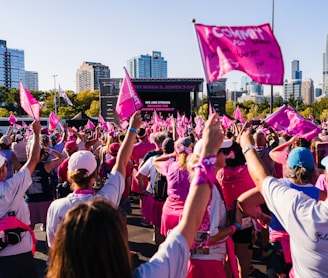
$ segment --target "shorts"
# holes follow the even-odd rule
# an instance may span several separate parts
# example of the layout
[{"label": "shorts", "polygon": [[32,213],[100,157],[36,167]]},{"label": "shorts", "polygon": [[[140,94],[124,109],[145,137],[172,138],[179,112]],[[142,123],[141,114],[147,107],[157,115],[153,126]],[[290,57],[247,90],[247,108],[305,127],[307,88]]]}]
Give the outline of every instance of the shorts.
[{"label": "shorts", "polygon": [[32,252],[29,252],[25,253],[9,256],[0,257],[0,278],[17,278],[21,277],[28,278],[38,278],[38,275],[36,267],[34,263],[33,258]]},{"label": "shorts", "polygon": [[232,237],[234,242],[237,243],[249,243],[251,247],[252,246],[253,232],[253,227],[251,227],[237,231],[236,232]]},{"label": "shorts", "polygon": [[28,205],[30,211],[30,215],[31,225],[32,227],[37,224],[39,223],[46,224],[47,212],[50,205],[52,201],[44,201],[42,202],[29,202]]}]

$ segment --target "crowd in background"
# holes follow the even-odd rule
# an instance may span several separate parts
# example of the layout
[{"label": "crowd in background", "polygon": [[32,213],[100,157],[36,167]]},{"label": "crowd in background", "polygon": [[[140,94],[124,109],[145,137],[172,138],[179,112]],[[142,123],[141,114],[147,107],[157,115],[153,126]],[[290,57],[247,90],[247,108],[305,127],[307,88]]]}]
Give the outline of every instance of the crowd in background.
[{"label": "crowd in background", "polygon": [[[137,277],[149,277],[157,271],[162,271],[162,277],[249,277],[254,269],[252,265],[253,245],[257,236],[261,239],[269,277],[299,277],[306,266],[299,262],[298,250],[289,226],[263,193],[253,167],[256,158],[263,167],[262,176],[272,176],[276,182],[301,193],[294,198],[311,198],[316,202],[326,203],[327,187],[328,154],[318,154],[318,144],[328,142],[326,129],[310,140],[278,132],[264,122],[247,121],[244,125],[236,120],[229,128],[224,128],[217,117],[212,114],[208,121],[199,128],[199,123],[182,122],[172,117],[165,125],[142,121],[139,111],[132,117],[127,128],[115,127],[110,132],[99,125],[93,128],[63,126],[62,130],[42,129],[38,123],[33,123],[31,130],[10,128],[0,139],[0,188],[6,186],[9,190],[0,189],[0,194],[5,201],[0,201],[0,219],[13,210],[18,218],[33,229],[35,225],[41,223],[41,229],[46,231],[50,257],[48,277],[108,277],[106,273],[120,273],[119,277],[131,277],[132,272],[129,254],[126,218],[131,212],[130,195],[138,196],[142,213],[141,224],[154,226],[154,240],[157,246],[163,245],[149,263],[135,270],[133,275]],[[23,262],[24,267],[32,262],[29,247],[33,244],[28,232],[20,231],[20,241],[0,251],[0,277],[15,277],[1,275],[1,267],[6,265],[7,273],[15,273],[12,265]],[[191,193],[198,184],[209,184],[211,190],[204,202],[204,212],[192,223],[188,214],[194,209],[188,200],[196,197]],[[85,254],[92,251],[92,242],[100,239],[113,244],[112,251],[98,250],[97,262]],[[327,273],[315,256],[309,260],[314,277],[320,273]],[[85,240],[82,230],[86,230],[93,239],[81,249],[73,244]],[[215,159],[212,164],[213,172],[204,168],[204,157]],[[318,232],[314,235],[307,235],[314,242],[326,237]],[[308,218],[318,219],[328,226],[328,217],[323,219],[309,212]],[[36,277],[35,271],[29,266],[23,277]],[[6,257],[24,254],[8,264]],[[103,227],[112,232],[112,237],[102,233]],[[177,254],[175,241],[183,246]],[[299,209],[296,205],[291,210],[296,216]],[[164,247],[170,255],[170,261],[163,252]],[[189,232],[185,232],[186,225],[193,225]],[[320,253],[321,248],[316,255],[325,258],[326,254]],[[306,255],[310,256],[310,247],[306,247]],[[68,255],[60,252],[72,248]],[[114,238],[119,233],[123,234],[122,238]],[[24,247],[18,247],[26,238]],[[208,176],[199,182],[201,175]],[[108,263],[108,256],[115,257]],[[197,233],[196,238],[192,232],[194,228]],[[108,221],[101,218],[107,215]],[[122,265],[130,266],[123,270]],[[223,132],[214,131],[214,127]],[[307,223],[303,223],[305,231]]]}]

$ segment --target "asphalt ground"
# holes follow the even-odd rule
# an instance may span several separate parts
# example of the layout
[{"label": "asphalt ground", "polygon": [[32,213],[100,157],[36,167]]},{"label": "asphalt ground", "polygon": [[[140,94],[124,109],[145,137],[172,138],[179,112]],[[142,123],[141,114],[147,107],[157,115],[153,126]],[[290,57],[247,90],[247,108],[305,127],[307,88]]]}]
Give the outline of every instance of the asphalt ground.
[{"label": "asphalt ground", "polygon": [[[149,260],[156,251],[158,249],[153,241],[153,230],[152,226],[146,227],[140,224],[140,216],[139,199],[135,196],[131,197],[132,214],[127,217],[128,236],[130,249],[134,252],[133,259],[133,266],[135,267]],[[35,230],[35,234],[38,241],[34,259],[40,278],[45,276],[48,257],[48,252],[45,241],[46,237],[45,232],[40,230],[40,225],[36,225]],[[260,247],[261,243],[258,239],[254,245],[254,250],[252,263],[254,268],[254,270],[249,277],[267,277],[266,272],[266,263],[262,256],[262,250]]]}]

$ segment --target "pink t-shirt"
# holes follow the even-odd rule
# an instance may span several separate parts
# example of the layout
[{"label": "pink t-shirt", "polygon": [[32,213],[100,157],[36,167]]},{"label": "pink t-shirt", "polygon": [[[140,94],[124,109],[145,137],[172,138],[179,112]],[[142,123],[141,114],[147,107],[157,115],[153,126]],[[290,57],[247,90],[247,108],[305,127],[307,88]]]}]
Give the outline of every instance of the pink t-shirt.
[{"label": "pink t-shirt", "polygon": [[327,192],[327,185],[326,178],[326,174],[320,174],[315,184],[315,188],[316,187],[323,191]]},{"label": "pink t-shirt", "polygon": [[131,157],[132,160],[138,165],[139,165],[141,161],[147,152],[156,149],[156,145],[151,143],[148,141],[142,141],[140,142],[135,144],[133,150]]},{"label": "pink t-shirt", "polygon": [[162,163],[161,172],[162,174],[166,176],[167,180],[167,189],[168,197],[171,199],[185,201],[188,194],[190,185],[189,176],[189,172],[186,170],[181,170],[180,171],[178,162],[169,160]]},{"label": "pink t-shirt", "polygon": [[249,173],[248,169],[246,165],[243,165],[235,167],[226,167],[218,171],[217,178],[221,186],[223,195],[226,205],[227,209],[229,210],[233,209],[233,204],[236,199],[243,193],[255,187],[255,185]]}]

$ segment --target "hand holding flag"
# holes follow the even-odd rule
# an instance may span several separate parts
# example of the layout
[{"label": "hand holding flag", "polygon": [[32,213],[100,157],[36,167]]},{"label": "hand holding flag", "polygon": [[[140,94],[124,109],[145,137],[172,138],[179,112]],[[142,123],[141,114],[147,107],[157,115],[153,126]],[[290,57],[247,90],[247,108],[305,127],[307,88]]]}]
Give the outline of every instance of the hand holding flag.
[{"label": "hand holding flag", "polygon": [[24,86],[23,85],[21,80],[20,83],[20,102],[21,106],[26,113],[30,116],[38,121],[40,121],[40,104]]},{"label": "hand holding flag", "polygon": [[14,124],[18,121],[16,117],[15,118],[14,114],[11,113],[8,119],[9,123],[13,125]]},{"label": "hand holding flag", "polygon": [[125,67],[124,66],[125,75],[121,87],[115,111],[121,120],[124,121],[128,119],[134,112],[142,108],[143,106],[142,102],[140,98],[137,93],[137,92],[132,83],[129,75]]}]

